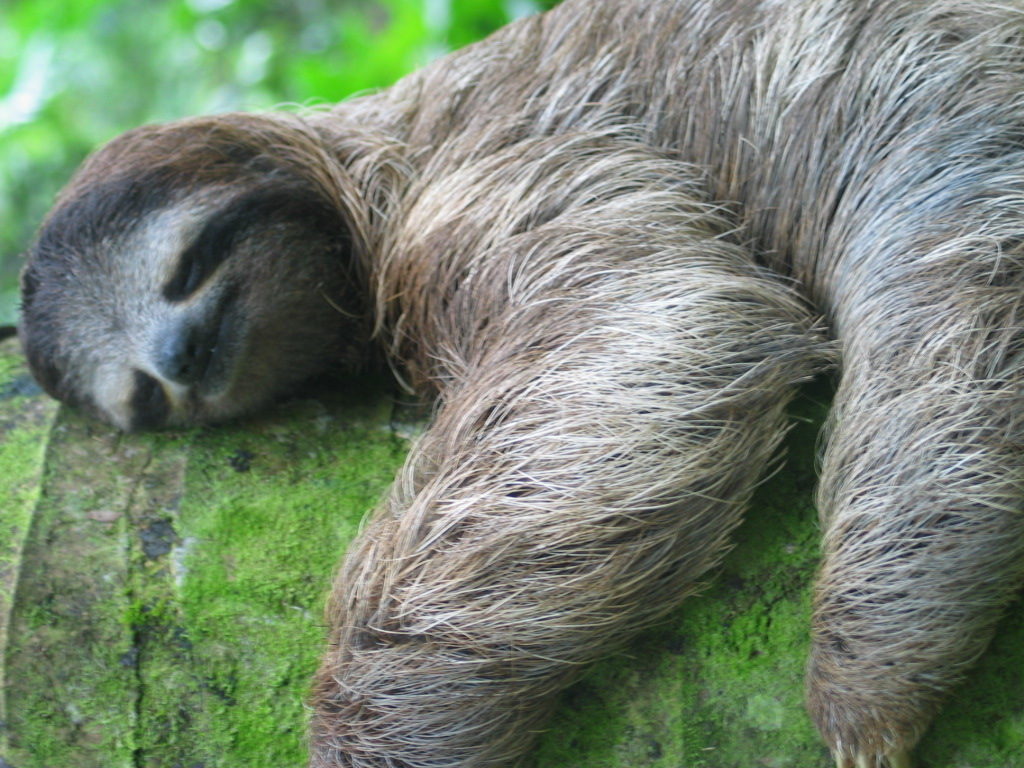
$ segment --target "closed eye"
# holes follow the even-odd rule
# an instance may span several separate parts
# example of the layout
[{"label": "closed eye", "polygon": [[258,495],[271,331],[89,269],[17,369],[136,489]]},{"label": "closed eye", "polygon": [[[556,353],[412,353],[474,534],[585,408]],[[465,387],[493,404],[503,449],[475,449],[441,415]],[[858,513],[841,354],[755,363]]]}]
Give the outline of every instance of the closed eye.
[{"label": "closed eye", "polygon": [[280,185],[272,187],[258,187],[236,198],[224,208],[213,213],[203,225],[198,234],[182,254],[174,273],[163,287],[163,297],[172,302],[184,301],[206,284],[236,249],[240,241],[251,234],[254,228],[267,226],[272,222],[286,219],[295,223],[309,222],[310,226],[338,228],[340,238],[342,230],[335,213],[318,198],[307,190]]},{"label": "closed eye", "polygon": [[169,301],[175,302],[187,299],[193,294],[215,274],[219,266],[228,258],[234,247],[239,225],[237,217],[229,215],[230,211],[210,219],[203,227],[196,238],[183,252],[173,275],[163,287],[163,296]]}]

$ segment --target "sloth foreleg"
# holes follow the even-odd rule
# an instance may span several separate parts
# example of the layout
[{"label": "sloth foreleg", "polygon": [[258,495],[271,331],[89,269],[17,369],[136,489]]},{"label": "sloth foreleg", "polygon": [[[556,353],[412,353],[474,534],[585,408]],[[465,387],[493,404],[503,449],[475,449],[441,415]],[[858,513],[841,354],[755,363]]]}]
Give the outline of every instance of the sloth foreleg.
[{"label": "sloth foreleg", "polygon": [[[531,746],[555,695],[591,663],[670,610],[695,589],[696,580],[720,559],[747,500],[785,431],[783,410],[796,384],[821,367],[823,342],[802,305],[787,289],[752,266],[747,253],[722,241],[701,218],[639,194],[539,228],[518,238],[515,253],[537,255],[529,262],[512,256],[471,276],[469,290],[508,289],[507,304],[476,324],[477,333],[442,354],[453,373],[432,426],[415,447],[390,496],[360,538],[354,542],[338,576],[329,612],[330,648],[315,682],[312,766],[478,767],[511,764]],[[488,301],[479,298],[462,306],[464,324]]]},{"label": "sloth foreleg", "polygon": [[[940,228],[920,222],[920,240],[892,253],[861,252],[854,282],[839,302],[839,326],[844,338],[844,373],[835,404],[819,495],[824,531],[824,560],[817,584],[813,621],[813,646],[808,671],[808,707],[842,767],[902,766],[946,694],[987,646],[996,621],[1024,576],[1024,513],[1021,509],[1024,341],[1024,265],[1020,245],[1020,210],[1012,211],[1013,198],[992,196],[989,210],[966,209],[944,219],[947,234],[952,222],[964,223],[943,242]],[[906,227],[909,217],[873,231],[866,242],[891,243],[887,235]],[[933,208],[939,195],[924,189],[920,197]],[[945,190],[967,187],[946,182]]]}]

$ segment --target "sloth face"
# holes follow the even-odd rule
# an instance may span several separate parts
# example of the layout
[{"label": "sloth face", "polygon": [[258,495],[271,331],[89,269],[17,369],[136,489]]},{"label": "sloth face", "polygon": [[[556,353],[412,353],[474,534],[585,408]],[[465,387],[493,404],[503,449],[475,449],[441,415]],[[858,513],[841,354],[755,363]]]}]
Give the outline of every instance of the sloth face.
[{"label": "sloth face", "polygon": [[61,203],[42,228],[23,275],[22,339],[34,374],[52,395],[86,409],[126,431],[222,420],[249,410],[350,355],[363,336],[351,278],[344,227],[336,215],[299,186],[282,182],[223,184],[182,192],[143,177],[91,186]]}]

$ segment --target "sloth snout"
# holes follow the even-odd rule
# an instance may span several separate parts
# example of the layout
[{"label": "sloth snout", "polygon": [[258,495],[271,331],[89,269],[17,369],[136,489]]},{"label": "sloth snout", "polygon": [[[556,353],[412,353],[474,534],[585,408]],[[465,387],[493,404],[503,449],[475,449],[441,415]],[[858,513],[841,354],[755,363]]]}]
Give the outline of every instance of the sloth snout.
[{"label": "sloth snout", "polygon": [[217,297],[187,311],[175,314],[158,328],[154,339],[151,362],[155,373],[167,382],[192,391],[196,394],[210,395],[222,388],[229,379],[234,356],[232,352],[238,345],[244,326],[237,307],[236,292],[229,287]]},{"label": "sloth snout", "polygon": [[217,352],[218,332],[218,325],[189,319],[167,324],[160,331],[156,340],[153,362],[160,376],[174,383],[190,387],[199,384],[205,377]]}]

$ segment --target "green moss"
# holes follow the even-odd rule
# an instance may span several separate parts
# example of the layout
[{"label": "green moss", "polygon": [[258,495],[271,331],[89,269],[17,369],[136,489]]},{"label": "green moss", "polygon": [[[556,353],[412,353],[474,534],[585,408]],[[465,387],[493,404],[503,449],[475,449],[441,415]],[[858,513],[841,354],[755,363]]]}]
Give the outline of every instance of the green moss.
[{"label": "green moss", "polygon": [[[797,425],[788,439],[786,467],[758,490],[732,551],[703,594],[686,602],[662,627],[641,637],[615,658],[601,664],[564,695],[562,705],[536,752],[535,768],[726,768],[824,766],[832,764],[803,708],[803,672],[809,644],[810,592],[817,561],[817,518],[813,506],[814,450],[829,392],[820,386],[808,389],[793,407]],[[917,750],[922,765],[931,768],[1019,768],[1024,747],[1024,622],[1018,603],[1003,622],[989,651],[964,685],[958,687]]]},{"label": "green moss", "polygon": [[[153,436],[124,436],[66,412],[36,431],[9,429],[0,440],[0,460],[26,480],[20,527],[4,527],[0,547],[23,541],[7,661],[10,745],[0,755],[19,768],[193,768],[284,768],[304,765],[305,695],[323,643],[322,606],[337,559],[392,478],[404,452],[388,399],[371,383],[361,391],[283,405],[266,416],[223,428]],[[567,691],[532,761],[536,768],[717,768],[828,765],[829,760],[802,707],[803,667],[808,645],[810,590],[817,559],[817,518],[811,503],[814,447],[828,392],[813,388],[797,405],[786,466],[759,490],[733,550],[702,595],[685,603],[662,627],[646,633]],[[977,671],[957,692],[922,744],[920,755],[927,768],[1010,768],[1017,765],[1024,736],[1024,624],[1018,607],[1004,623]],[[16,412],[44,400],[20,401]]]},{"label": "green moss", "polygon": [[139,450],[118,451],[117,439],[103,440],[86,421],[63,412],[51,428],[40,497],[25,541],[7,654],[8,676],[6,692],[11,745],[8,753],[13,764],[33,766],[93,765],[130,766],[134,742],[133,670],[123,661],[131,651],[131,638],[120,620],[125,610],[127,521],[120,512],[131,498],[133,485],[124,479],[147,460]]},{"label": "green moss", "polygon": [[[40,480],[49,430],[57,406],[40,396],[38,389],[31,383],[15,342],[11,340],[0,345],[0,476],[5,490],[0,517],[0,724],[8,720],[5,675],[12,609],[25,543],[39,496]],[[0,756],[7,751],[7,732],[0,727]]]},{"label": "green moss", "polygon": [[[176,644],[160,643],[160,657],[148,656],[144,709],[151,726],[143,750],[154,767],[185,756],[214,766],[301,765],[306,713],[302,704],[324,638],[320,615],[331,572],[363,516],[370,511],[391,480],[405,447],[387,428],[387,401],[376,399],[369,405],[349,401],[338,416],[318,411],[317,403],[294,404],[288,413],[238,427],[195,434],[176,529],[179,543],[172,575],[179,612],[178,625],[164,633],[176,637]],[[191,706],[182,711],[182,690],[188,690]],[[194,733],[203,733],[205,743],[195,744]]]},{"label": "green moss", "polygon": [[67,412],[54,425],[24,547],[7,661],[12,673],[8,691],[11,742],[0,755],[22,768],[62,766],[278,766],[302,764],[306,689],[324,640],[320,615],[331,570],[360,522],[387,486],[406,446],[389,427],[390,401],[365,391],[318,400],[294,402],[263,418],[227,428],[166,435],[125,436]]}]

